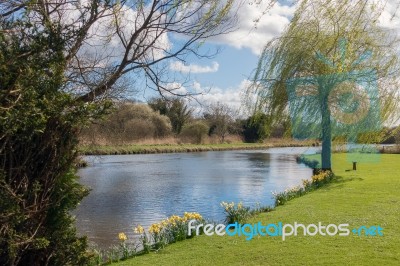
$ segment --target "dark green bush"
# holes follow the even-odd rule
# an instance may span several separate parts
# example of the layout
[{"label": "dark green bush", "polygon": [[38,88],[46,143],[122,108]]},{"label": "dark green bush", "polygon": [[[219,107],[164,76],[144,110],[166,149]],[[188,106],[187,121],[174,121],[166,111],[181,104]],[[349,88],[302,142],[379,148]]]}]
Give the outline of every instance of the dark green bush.
[{"label": "dark green bush", "polygon": [[270,131],[267,116],[264,114],[260,113],[252,116],[247,119],[245,123],[243,131],[243,135],[245,142],[253,143],[257,142],[261,142],[265,139],[270,136]]},{"label": "dark green bush", "polygon": [[0,163],[0,265],[85,265],[89,259],[86,252],[86,239],[77,237],[70,211],[74,209],[84,196],[88,193],[87,189],[78,184],[74,164],[76,160],[77,134],[83,123],[90,117],[100,114],[105,106],[79,103],[63,91],[64,79],[63,42],[58,40],[52,33],[46,32],[39,34],[33,39],[27,39],[22,35],[10,35],[6,37],[0,32]]}]

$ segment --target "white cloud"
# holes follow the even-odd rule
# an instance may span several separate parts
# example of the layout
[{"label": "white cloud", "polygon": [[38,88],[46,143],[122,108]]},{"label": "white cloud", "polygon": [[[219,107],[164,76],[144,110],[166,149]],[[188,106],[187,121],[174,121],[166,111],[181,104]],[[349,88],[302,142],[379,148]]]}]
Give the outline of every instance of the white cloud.
[{"label": "white cloud", "polygon": [[[249,48],[254,54],[259,55],[262,51],[265,45],[272,39],[281,35],[290,21],[297,7],[297,4],[290,4],[286,5],[279,2],[275,3],[272,8],[268,9],[269,1],[260,1],[259,5],[244,4],[239,10],[238,17],[238,30],[228,34],[218,36],[212,39],[220,43],[232,46],[238,49]],[[397,35],[400,35],[400,4],[398,0],[390,0],[384,1],[378,0],[374,0],[385,8],[379,20],[380,25],[388,29],[396,31]],[[253,22],[259,18],[261,18],[257,23]],[[267,13],[263,15],[264,10],[268,10]]]},{"label": "white cloud", "polygon": [[379,22],[382,27],[393,30],[397,30],[398,35],[400,32],[399,30],[400,26],[399,8],[399,4],[398,0],[388,0],[386,4],[384,10],[381,15],[379,19]]},{"label": "white cloud", "polygon": [[219,66],[218,62],[212,62],[212,66],[201,66],[196,64],[192,64],[186,65],[183,62],[179,61],[175,61],[170,63],[170,69],[174,71],[178,71],[184,73],[195,73],[193,74],[200,73],[210,73],[217,72],[219,68]]},{"label": "white cloud", "polygon": [[173,82],[166,84],[165,87],[169,92],[173,92],[171,93],[166,92],[166,96],[172,96],[177,94],[182,95],[186,95],[188,92],[185,86],[178,82]]},{"label": "white cloud", "polygon": [[231,88],[223,89],[215,87],[208,89],[202,87],[200,83],[196,82],[192,85],[193,91],[198,93],[203,92],[205,93],[195,96],[195,98],[198,102],[192,100],[189,103],[190,106],[195,109],[195,113],[200,114],[203,112],[206,107],[212,104],[220,103],[228,105],[235,113],[234,115],[242,116],[247,113],[247,110],[242,106],[242,102],[244,98],[244,94],[247,88],[250,84],[250,81],[245,79],[241,83],[236,86]]},{"label": "white cloud", "polygon": [[[283,5],[278,2],[263,15],[263,11],[267,9],[268,1],[261,1],[261,5],[254,5],[244,4],[240,9],[238,15],[238,30],[231,33],[219,36],[214,39],[215,41],[232,46],[239,49],[245,48],[249,48],[254,54],[259,55],[267,42],[280,35],[281,35],[294,13],[296,6],[291,6]],[[259,18],[261,19],[256,24],[253,22]]]},{"label": "white cloud", "polygon": [[249,112],[243,104],[244,96],[248,87],[252,83],[246,79],[240,82],[237,86],[224,89],[216,87],[208,88],[210,87],[203,87],[199,82],[195,82],[192,84],[188,84],[184,85],[178,82],[172,82],[165,85],[166,89],[170,90],[175,94],[165,92],[163,96],[170,97],[174,97],[174,94],[191,95],[194,97],[183,98],[190,107],[194,109],[194,115],[201,115],[210,105],[219,103],[227,105],[233,111],[232,115],[241,117],[248,116]]}]

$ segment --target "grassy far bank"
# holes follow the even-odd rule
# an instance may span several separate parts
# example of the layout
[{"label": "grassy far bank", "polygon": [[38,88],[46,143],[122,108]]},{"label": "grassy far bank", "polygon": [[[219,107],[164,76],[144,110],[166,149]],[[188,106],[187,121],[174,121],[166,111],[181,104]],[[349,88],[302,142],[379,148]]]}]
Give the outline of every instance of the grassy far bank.
[{"label": "grassy far bank", "polygon": [[311,141],[298,141],[290,139],[280,139],[276,140],[272,140],[261,143],[248,143],[238,142],[215,144],[179,144],[175,143],[169,144],[141,144],[119,145],[82,145],[80,148],[80,154],[87,155],[101,155],[124,154],[135,154],[158,153],[192,152],[211,151],[233,150],[250,149],[264,149],[274,147],[287,147],[306,146],[310,146],[315,142]]},{"label": "grassy far bank", "polygon": [[352,166],[346,159],[346,154],[333,154],[334,171],[338,177],[336,181],[318,190],[289,202],[269,213],[263,213],[251,219],[248,223],[254,223],[261,221],[264,225],[270,223],[299,223],[308,224],[321,222],[326,225],[348,223],[350,229],[364,225],[369,226],[380,225],[383,229],[384,236],[358,236],[351,233],[350,236],[306,236],[288,237],[284,242],[278,237],[255,237],[252,241],[247,241],[242,237],[199,236],[192,239],[173,244],[157,253],[140,256],[121,262],[115,265],[379,265],[400,265],[400,192],[400,155],[382,155],[381,162],[374,164],[359,164],[357,171],[345,172]]}]

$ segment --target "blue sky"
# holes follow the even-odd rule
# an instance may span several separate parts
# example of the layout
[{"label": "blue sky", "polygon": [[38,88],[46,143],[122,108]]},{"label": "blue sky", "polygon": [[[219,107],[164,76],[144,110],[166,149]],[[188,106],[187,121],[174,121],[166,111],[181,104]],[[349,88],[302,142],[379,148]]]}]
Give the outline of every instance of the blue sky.
[{"label": "blue sky", "polygon": [[[280,1],[271,8],[268,13],[262,16],[256,27],[255,26],[254,20],[261,16],[262,12],[266,7],[266,5],[257,6],[246,4],[242,6],[238,15],[238,23],[235,31],[214,38],[206,41],[201,47],[201,51],[212,51],[221,50],[212,58],[199,58],[192,56],[185,58],[184,62],[176,60],[170,62],[169,70],[173,73],[190,76],[190,82],[183,84],[182,92],[193,92],[206,91],[207,93],[196,98],[206,106],[213,103],[220,102],[230,105],[234,109],[240,109],[242,99],[241,95],[249,83],[252,73],[256,67],[260,53],[267,42],[280,35],[289,22],[294,12],[295,8],[289,1]],[[147,98],[153,94],[149,92],[144,96]],[[179,85],[179,81],[173,85]]]},{"label": "blue sky", "polygon": [[[193,87],[205,90],[209,89],[209,93],[196,97],[205,105],[217,102],[221,102],[229,105],[235,109],[241,108],[241,94],[249,84],[249,79],[257,65],[258,59],[261,52],[266,43],[274,38],[279,36],[290,22],[295,10],[295,6],[291,3],[294,1],[278,1],[269,11],[267,14],[263,15],[255,28],[253,20],[260,17],[263,6],[245,5],[240,10],[237,30],[233,32],[208,41],[202,48],[205,49],[221,48],[221,52],[211,59],[201,59],[190,57],[186,59],[184,63],[180,62],[175,62],[170,65],[170,70],[184,74],[190,73],[192,84],[185,84],[184,86],[187,91],[191,91]],[[397,0],[389,0],[386,4],[386,8],[381,17],[380,25],[399,31],[400,26],[400,22],[399,18],[392,18],[398,4]]]},{"label": "blue sky", "polygon": [[[199,45],[202,51],[221,49],[213,58],[198,58],[192,55],[180,60],[173,58],[163,66],[171,79],[164,84],[169,89],[179,88],[176,92],[183,94],[190,92],[207,92],[195,98],[205,106],[218,102],[227,104],[236,110],[240,109],[244,91],[250,84],[251,75],[257,65],[258,59],[264,46],[272,39],[280,36],[290,22],[296,8],[293,4],[294,0],[279,0],[268,10],[270,0],[247,0],[238,10],[238,21],[235,31],[214,37]],[[100,68],[107,66],[113,67],[120,62],[124,52],[123,43],[115,34],[115,24],[111,18],[114,16],[106,16],[95,24],[89,29],[89,36],[79,54],[88,65],[95,65]],[[145,82],[141,75],[136,73],[131,76],[128,74],[121,87],[128,88],[124,96],[133,99],[144,101],[157,95],[155,91],[146,89]],[[159,35],[155,41],[155,49],[150,50],[149,55],[159,59],[178,46],[184,37],[167,33]],[[142,17],[128,5],[117,10],[121,16],[120,27],[123,36],[131,36],[136,27],[140,26]],[[399,13],[395,20],[391,18],[397,9],[399,0],[367,0],[371,1],[387,1],[380,22],[382,26],[394,29],[400,33],[400,24]],[[66,20],[74,20],[80,17],[80,13],[71,7],[71,12],[66,15]],[[249,2],[260,2],[260,5],[250,5]],[[194,100],[189,103],[197,108]],[[81,0],[80,2],[84,3],[89,1]],[[148,36],[150,43],[152,35]],[[254,21],[259,19],[256,25]],[[183,82],[187,76],[187,82]],[[175,79],[173,77],[184,77]]]},{"label": "blue sky", "polygon": [[[182,83],[177,79],[169,84],[171,88],[181,87],[178,92],[182,93],[189,92],[207,92],[195,98],[205,106],[219,102],[229,105],[232,109],[245,111],[242,107],[243,94],[250,82],[252,73],[256,67],[261,52],[266,43],[281,34],[290,22],[296,8],[291,0],[278,1],[267,13],[262,15],[262,11],[266,8],[266,4],[259,6],[245,4],[241,7],[238,16],[238,23],[235,31],[209,39],[201,47],[201,51],[221,51],[212,58],[198,58],[194,56],[189,56],[182,61],[175,59],[171,60],[168,67],[171,76],[175,75],[189,78],[188,82]],[[391,20],[391,16],[396,8],[397,0],[388,0],[386,10],[382,16],[381,26],[399,30],[400,26],[400,19]],[[157,95],[154,91],[148,90],[143,93],[139,93],[137,99],[144,101]],[[168,36],[166,43],[180,42],[173,36]],[[202,107],[197,105],[194,100],[189,103],[200,112]],[[261,18],[255,28],[254,19]],[[260,1],[265,3],[270,1]]]},{"label": "blue sky", "polygon": [[207,48],[213,49],[215,50],[219,48],[221,49],[219,53],[214,58],[210,59],[205,58],[203,59],[188,59],[186,64],[192,66],[196,65],[203,69],[206,73],[192,73],[191,75],[194,80],[207,87],[215,87],[227,89],[236,87],[241,82],[245,79],[249,78],[252,71],[256,66],[258,59],[258,55],[254,54],[249,48],[243,48],[239,49],[227,45],[226,46],[211,44],[206,44]]}]

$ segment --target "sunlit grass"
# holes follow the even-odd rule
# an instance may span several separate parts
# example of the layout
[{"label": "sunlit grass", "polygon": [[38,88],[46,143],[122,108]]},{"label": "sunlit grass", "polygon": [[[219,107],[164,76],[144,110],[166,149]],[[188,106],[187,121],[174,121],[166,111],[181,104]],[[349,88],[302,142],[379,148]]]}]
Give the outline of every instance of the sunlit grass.
[{"label": "sunlit grass", "polygon": [[186,144],[168,143],[156,144],[144,143],[121,145],[82,145],[80,148],[80,153],[85,155],[130,154],[162,153],[187,152],[214,151],[230,150],[253,149],[264,149],[274,147],[284,147],[305,146],[309,146],[314,142],[310,141],[297,141],[289,139],[282,139],[280,140],[272,140],[261,143],[251,143],[235,142],[227,143],[205,144]]},{"label": "sunlit grass", "polygon": [[117,265],[400,265],[400,155],[382,155],[380,163],[371,164],[358,164],[357,171],[345,171],[352,168],[351,162],[348,162],[345,154],[333,154],[333,168],[337,176],[337,180],[313,192],[291,201],[269,213],[263,213],[252,218],[248,223],[254,223],[260,221],[264,224],[281,222],[286,223],[292,223],[296,222],[308,224],[321,222],[325,224],[333,224],[349,223],[351,227],[379,225],[383,227],[384,237],[372,237],[351,235],[346,237],[340,236],[327,237],[319,236],[307,236],[289,237],[284,242],[278,237],[255,237],[252,241],[247,241],[242,237],[217,237],[201,236],[180,242],[167,247],[159,252],[137,257],[120,263]]}]

